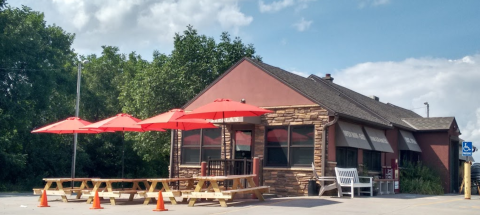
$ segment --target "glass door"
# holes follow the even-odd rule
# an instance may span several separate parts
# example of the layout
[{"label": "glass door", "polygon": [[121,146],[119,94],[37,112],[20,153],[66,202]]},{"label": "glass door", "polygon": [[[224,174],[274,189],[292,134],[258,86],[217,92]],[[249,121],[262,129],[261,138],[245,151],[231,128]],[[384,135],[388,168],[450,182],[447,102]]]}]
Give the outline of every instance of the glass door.
[{"label": "glass door", "polygon": [[245,158],[250,159],[252,158],[252,141],[253,137],[252,134],[253,134],[252,130],[236,130],[235,133],[235,146],[234,151],[235,159],[241,159]]}]

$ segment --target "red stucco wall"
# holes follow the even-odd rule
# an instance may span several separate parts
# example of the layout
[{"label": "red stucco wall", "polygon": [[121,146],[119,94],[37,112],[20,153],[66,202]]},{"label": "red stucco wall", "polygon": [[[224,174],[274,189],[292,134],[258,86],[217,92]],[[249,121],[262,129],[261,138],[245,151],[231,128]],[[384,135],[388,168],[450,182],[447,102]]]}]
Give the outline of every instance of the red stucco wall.
[{"label": "red stucco wall", "polygon": [[392,148],[394,152],[392,153],[386,153],[386,166],[391,166],[391,159],[399,159],[398,140],[398,138],[399,132],[397,128],[392,129],[386,130],[386,137]]},{"label": "red stucco wall", "polygon": [[336,162],[336,151],[335,138],[336,132],[335,134],[336,129],[334,128],[337,126],[333,125],[329,127],[328,128],[328,149],[327,154],[328,152],[327,158],[328,156],[328,161]]},{"label": "red stucco wall", "polygon": [[247,104],[263,107],[283,106],[304,105],[314,105],[316,104],[278,80],[252,64],[248,61],[244,60],[225,76],[198,98],[185,108],[185,110],[190,111],[213,101],[218,98],[227,98],[236,101],[240,101],[241,99],[245,99]]},{"label": "red stucco wall", "polygon": [[413,133],[422,151],[421,158],[423,163],[428,166],[437,171],[440,175],[444,189],[445,193],[450,193],[450,185],[449,162],[449,147],[450,141],[449,136],[447,132],[431,132],[427,133]]}]

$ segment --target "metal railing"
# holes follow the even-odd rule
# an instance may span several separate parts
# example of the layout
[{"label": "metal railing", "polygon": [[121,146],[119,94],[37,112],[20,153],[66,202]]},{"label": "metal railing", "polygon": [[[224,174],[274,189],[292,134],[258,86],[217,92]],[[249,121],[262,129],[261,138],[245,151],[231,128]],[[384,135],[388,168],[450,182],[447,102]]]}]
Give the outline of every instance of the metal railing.
[{"label": "metal railing", "polygon": [[246,158],[242,159],[209,159],[207,162],[207,175],[212,176],[217,176],[238,175],[242,175],[253,174],[252,164],[252,160],[248,160]]},{"label": "metal railing", "polygon": [[[218,176],[239,175],[243,175],[254,174],[253,169],[253,161],[245,158],[243,159],[211,159],[207,160],[207,176]],[[258,172],[259,182],[259,186],[263,186],[263,159],[260,159],[260,163]],[[245,181],[243,185],[246,185]]]}]

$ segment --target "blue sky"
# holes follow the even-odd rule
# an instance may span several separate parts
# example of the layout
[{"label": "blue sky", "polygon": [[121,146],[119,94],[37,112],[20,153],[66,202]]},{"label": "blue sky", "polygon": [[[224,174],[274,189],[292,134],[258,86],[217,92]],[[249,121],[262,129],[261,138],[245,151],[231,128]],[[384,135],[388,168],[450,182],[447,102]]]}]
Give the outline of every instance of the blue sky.
[{"label": "blue sky", "polygon": [[[200,1],[180,0],[105,0],[101,1],[87,0],[6,0],[12,6],[27,5],[35,10],[44,12],[47,24],[56,24],[68,32],[77,34],[73,48],[80,54],[100,54],[102,45],[118,46],[122,53],[136,52],[149,61],[155,49],[167,54],[171,52],[174,33],[183,31],[189,23],[201,34],[217,38],[222,31],[227,31],[233,36],[239,36],[246,43],[252,43],[264,62],[304,76],[315,74],[321,77],[330,72],[337,83],[366,95],[378,95],[381,102],[389,102],[414,111],[426,117],[425,102],[429,102],[431,117],[455,116],[462,133],[461,138],[471,141],[480,148],[480,97],[477,88],[480,78],[480,1],[472,0],[453,1],[375,0],[286,0],[269,1],[247,0],[204,0]],[[480,162],[480,151],[473,156]]]}]

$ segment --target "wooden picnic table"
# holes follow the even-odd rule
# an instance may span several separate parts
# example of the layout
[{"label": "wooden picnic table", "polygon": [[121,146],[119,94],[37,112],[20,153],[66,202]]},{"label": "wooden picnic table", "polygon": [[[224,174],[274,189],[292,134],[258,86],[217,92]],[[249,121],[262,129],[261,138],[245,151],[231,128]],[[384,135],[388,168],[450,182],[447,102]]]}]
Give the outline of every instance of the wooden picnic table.
[{"label": "wooden picnic table", "polygon": [[[253,175],[239,175],[217,176],[204,176],[194,177],[198,182],[196,186],[194,191],[189,194],[190,197],[189,206],[193,207],[197,199],[200,198],[218,199],[221,206],[223,207],[227,207],[226,200],[228,199],[232,199],[236,193],[251,193],[255,194],[259,201],[264,201],[263,194],[261,194],[265,192],[269,192],[269,186],[258,186],[255,184],[253,178],[257,175],[251,174]],[[222,181],[224,182],[228,180],[233,180],[233,186],[229,189],[221,190],[218,183]],[[205,182],[209,182],[213,192],[209,188],[205,192],[201,192]],[[248,183],[248,187],[244,188],[241,182],[242,179],[246,179]],[[225,186],[228,183],[224,183]]]},{"label": "wooden picnic table", "polygon": [[[177,204],[175,197],[184,197],[184,199],[189,198],[186,196],[182,196],[182,191],[190,190],[194,190],[194,178],[158,178],[154,179],[147,179],[147,181],[152,182],[148,191],[139,191],[138,194],[145,197],[144,205],[148,205],[152,198],[157,198],[158,196],[158,192],[162,190],[162,197],[168,197],[170,200],[172,204]],[[183,181],[187,183],[185,188],[183,190],[181,189],[174,189],[174,186],[168,184],[172,182],[176,182],[178,181]],[[155,190],[157,185],[160,181],[163,187],[162,189],[158,191]]]},{"label": "wooden picnic table", "polygon": [[[92,179],[94,186],[92,190],[85,190],[84,194],[90,195],[86,203],[91,203],[94,197],[96,191],[98,191],[99,197],[110,198],[111,205],[115,205],[116,201],[115,198],[120,198],[121,194],[129,194],[129,201],[133,201],[134,195],[140,190],[142,190],[139,183],[143,183],[147,190],[151,187],[146,179]],[[133,183],[133,186],[129,188],[113,189],[112,183],[129,183]],[[104,188],[101,184],[105,184]]]},{"label": "wooden picnic table", "polygon": [[[76,198],[80,199],[82,194],[81,190],[90,189],[90,188],[87,183],[93,179],[94,178],[43,178],[43,179],[46,183],[44,188],[43,189],[39,188],[35,188],[33,189],[34,195],[42,195],[43,190],[46,190],[47,197],[49,195],[59,195],[62,197],[62,201],[64,202],[68,202],[67,195],[71,195],[73,192],[77,193]],[[75,187],[63,186],[64,185],[62,184],[67,182],[81,182],[80,186],[79,187]],[[54,185],[54,188],[52,188],[52,185]]]}]

